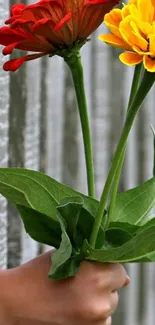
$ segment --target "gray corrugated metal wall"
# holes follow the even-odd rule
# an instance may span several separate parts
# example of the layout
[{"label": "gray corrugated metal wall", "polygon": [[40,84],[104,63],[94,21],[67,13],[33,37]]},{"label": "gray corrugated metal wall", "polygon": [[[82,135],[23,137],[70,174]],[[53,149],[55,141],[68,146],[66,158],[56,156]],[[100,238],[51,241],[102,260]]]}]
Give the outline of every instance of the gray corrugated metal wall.
[{"label": "gray corrugated metal wall", "polygon": [[[28,63],[16,73],[9,75],[0,68],[0,166],[19,166],[44,171],[56,179],[84,192],[86,191],[84,159],[79,120],[71,78],[68,69],[61,58],[55,57],[51,59],[45,58]],[[96,186],[96,193],[99,198],[108,169],[112,154],[118,140],[123,119],[133,71],[129,68],[125,68],[119,61],[114,49],[112,49],[97,40],[97,36],[105,27],[101,26],[97,34],[92,36],[92,41],[85,45],[82,51],[85,73],[85,79],[93,137]],[[113,319],[113,325],[154,325],[155,282],[154,280],[155,268],[154,264],[137,265],[132,263],[128,268],[132,281],[130,287],[124,291],[121,295],[119,308]],[[130,138],[121,186],[124,189],[132,187],[152,175],[152,137],[149,124],[155,125],[155,114],[154,107],[155,95],[153,89],[150,95],[139,114]],[[29,238],[25,233],[16,211],[0,196],[0,268],[13,267],[37,255],[42,248]],[[0,0],[0,24],[6,18],[9,5],[8,1]],[[0,54],[0,66],[5,59]]]}]

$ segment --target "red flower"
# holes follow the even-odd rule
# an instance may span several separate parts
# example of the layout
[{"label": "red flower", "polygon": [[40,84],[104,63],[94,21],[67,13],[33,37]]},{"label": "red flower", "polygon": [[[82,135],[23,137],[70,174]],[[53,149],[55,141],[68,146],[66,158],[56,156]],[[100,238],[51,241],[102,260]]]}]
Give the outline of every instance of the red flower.
[{"label": "red flower", "polygon": [[4,23],[11,26],[0,27],[0,44],[4,46],[3,53],[5,55],[11,54],[14,49],[26,50],[27,51],[38,52],[30,55],[26,55],[20,58],[11,60],[5,63],[3,67],[5,71],[15,71],[26,61],[35,59],[45,55],[52,55],[57,54],[58,51],[69,48],[78,42],[83,41],[102,23],[105,14],[110,11],[110,9],[120,1],[118,0],[42,0],[34,4],[29,5],[19,4],[13,5],[11,9],[11,17]]}]

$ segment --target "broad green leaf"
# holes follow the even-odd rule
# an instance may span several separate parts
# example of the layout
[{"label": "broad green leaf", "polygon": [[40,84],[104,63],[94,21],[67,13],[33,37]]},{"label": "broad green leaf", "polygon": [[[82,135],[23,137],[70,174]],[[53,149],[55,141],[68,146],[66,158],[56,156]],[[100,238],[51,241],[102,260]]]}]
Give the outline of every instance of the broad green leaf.
[{"label": "broad green leaf", "polygon": [[84,202],[84,207],[94,216],[98,207],[98,201],[95,200],[76,191],[65,185],[60,183],[48,176],[42,173],[31,170],[29,170],[18,168],[0,168],[0,193],[13,203],[15,205],[23,205],[35,210],[41,213],[45,214],[50,217],[57,221],[56,212],[56,207],[60,204],[60,200],[68,196],[79,196],[83,198]]},{"label": "broad green leaf", "polygon": [[[69,237],[75,249],[75,247],[81,248],[80,247],[82,246],[84,239],[89,239],[94,220],[94,218],[91,213],[86,210],[83,206],[84,206],[84,201],[82,197],[67,197],[63,199],[62,199],[59,206],[57,208],[61,215],[64,219],[66,222],[66,230]],[[100,227],[99,232],[97,239],[97,247],[100,248],[103,246],[104,242],[104,232],[102,228],[103,227]]]},{"label": "broad green leaf", "polygon": [[127,222],[113,222],[109,224],[108,230],[115,229],[120,229],[131,234],[131,235],[135,235],[138,230],[139,230],[140,226],[138,225],[134,225],[130,224]]},{"label": "broad green leaf", "polygon": [[150,254],[148,254],[147,259],[148,259],[147,262],[155,262],[155,252],[154,252]]},{"label": "broad green leaf", "polygon": [[155,215],[151,215],[153,214],[149,215],[146,215],[138,224],[138,228],[140,225],[140,227],[144,225],[149,222],[155,218]]},{"label": "broad green leaf", "polygon": [[87,255],[86,259],[101,262],[119,262],[123,263],[127,262],[140,261],[141,258],[147,257],[148,254],[155,252],[155,225],[153,226],[148,228],[139,233],[126,243],[123,245],[119,247],[114,248],[94,249],[89,245],[87,241],[84,242],[83,248],[83,252]]},{"label": "broad green leaf", "polygon": [[[64,264],[59,267],[54,274],[50,274],[52,273],[50,271],[48,277],[54,279],[58,280],[65,279],[65,278],[74,276],[77,272],[79,268],[80,264],[81,261],[77,259],[71,257],[71,258],[67,260]],[[52,260],[53,262],[53,258],[52,256]],[[52,268],[51,269],[52,271]]]},{"label": "broad green leaf", "polygon": [[17,208],[20,214],[23,221],[26,232],[35,240],[41,243],[42,243],[58,248],[60,244],[61,238],[61,230],[60,226],[56,221],[44,214],[38,212],[25,206],[22,206],[18,205]]},{"label": "broad green leaf", "polygon": [[155,217],[151,216],[153,217],[150,219],[149,218],[147,222],[144,223],[146,224],[140,225],[139,226],[139,227],[137,231],[137,233],[138,233],[148,228],[149,227],[154,226],[155,224]]},{"label": "broad green leaf", "polygon": [[134,235],[136,235],[136,233],[145,229],[150,226],[155,225],[155,216],[153,215],[149,216],[147,216],[147,217],[143,219],[143,221],[138,223],[137,225],[133,225],[126,222],[112,222],[109,226],[108,230],[115,229],[120,229],[129,233],[133,236]]},{"label": "broad green leaf", "polygon": [[148,213],[151,210],[155,203],[155,177],[153,177],[153,178],[146,182],[140,185],[135,188],[129,190],[118,194],[116,201],[115,210],[113,214],[113,218],[110,222],[122,222],[126,223],[126,222],[133,225],[137,225]]},{"label": "broad green leaf", "polygon": [[80,213],[83,205],[84,205],[84,201],[82,197],[67,197],[63,199],[62,199],[59,206],[58,205],[57,209],[66,222],[66,230],[69,237],[71,241],[74,246],[78,243],[76,242],[77,232],[77,225]]},{"label": "broad green leaf", "polygon": [[[91,213],[84,208],[82,207],[79,217],[77,225],[77,229],[78,241],[80,248],[83,243],[83,240],[86,239],[89,241],[94,221],[94,219]],[[96,247],[99,248],[103,247],[105,237],[103,227],[102,229],[102,225],[99,230],[96,242]]]},{"label": "broad green leaf", "polygon": [[58,210],[57,212],[57,217],[60,224],[62,233],[61,236],[61,240],[60,247],[53,253],[52,254],[52,266],[49,272],[49,277],[55,279],[57,278],[60,279],[62,274],[62,278],[64,278],[68,276],[68,267],[65,275],[64,270],[65,272],[64,264],[68,261],[71,256],[72,252],[72,246],[69,238],[66,231],[66,223]]},{"label": "broad green leaf", "polygon": [[112,228],[108,230],[105,233],[105,239],[109,246],[111,246],[115,247],[123,245],[133,237],[130,233],[124,230],[116,228]]}]

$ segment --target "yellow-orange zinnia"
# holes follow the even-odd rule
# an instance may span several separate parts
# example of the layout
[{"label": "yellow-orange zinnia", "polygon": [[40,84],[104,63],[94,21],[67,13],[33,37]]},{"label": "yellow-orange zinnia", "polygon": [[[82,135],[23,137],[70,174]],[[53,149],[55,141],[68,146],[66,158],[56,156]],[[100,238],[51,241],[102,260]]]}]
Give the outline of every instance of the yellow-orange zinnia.
[{"label": "yellow-orange zinnia", "polygon": [[155,0],[130,0],[127,5],[124,5],[122,9],[113,9],[110,13],[105,15],[104,22],[108,28],[112,32],[109,34],[104,34],[98,37],[100,40],[110,45],[128,51],[123,53],[119,55],[120,60],[125,64],[130,66],[138,64],[143,62],[145,69],[151,72],[155,72]]}]

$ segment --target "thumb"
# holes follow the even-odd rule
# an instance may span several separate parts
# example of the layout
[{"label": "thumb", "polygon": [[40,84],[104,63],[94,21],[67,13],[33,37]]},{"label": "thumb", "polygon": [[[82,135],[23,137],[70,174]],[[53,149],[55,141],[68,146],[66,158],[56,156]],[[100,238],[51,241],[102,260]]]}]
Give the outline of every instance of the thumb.
[{"label": "thumb", "polygon": [[126,276],[126,277],[124,285],[125,286],[129,285],[131,281],[130,277],[127,275]]}]

